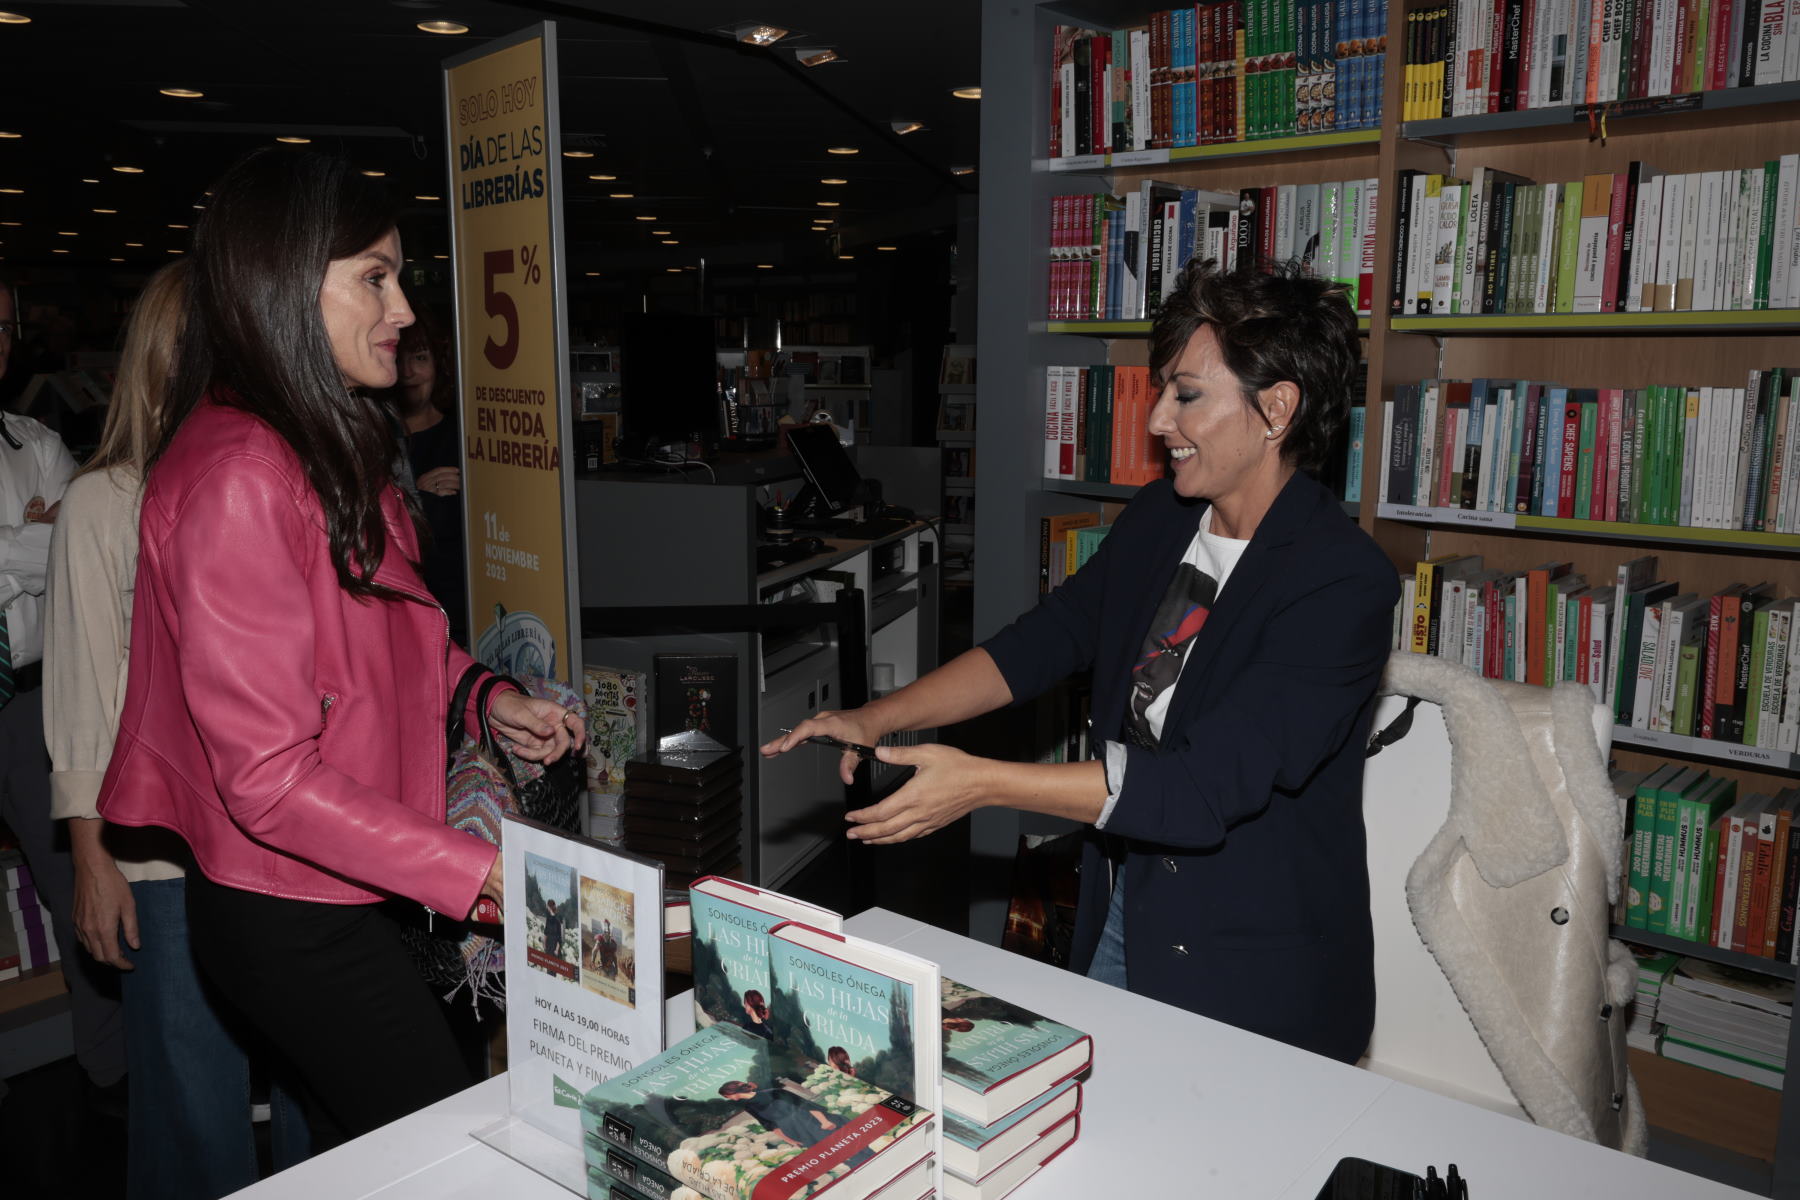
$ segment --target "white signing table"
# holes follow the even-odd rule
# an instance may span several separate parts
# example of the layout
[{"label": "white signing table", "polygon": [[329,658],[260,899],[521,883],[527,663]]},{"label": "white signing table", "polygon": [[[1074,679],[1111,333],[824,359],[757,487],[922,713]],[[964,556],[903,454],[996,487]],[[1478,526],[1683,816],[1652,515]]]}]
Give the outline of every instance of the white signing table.
[{"label": "white signing table", "polygon": [[[939,962],[946,976],[1011,999],[1094,1035],[1095,1057],[1076,1144],[1013,1194],[1020,1200],[1156,1193],[1237,1200],[1312,1200],[1339,1157],[1362,1157],[1417,1172],[1455,1162],[1470,1184],[1471,1199],[1628,1196],[1635,1200],[1700,1200],[1751,1195],[1363,1071],[1038,963],[876,908],[847,921],[848,931]],[[507,1114],[506,1081],[500,1076],[237,1193],[248,1200],[379,1197],[383,1200],[471,1200],[501,1196],[522,1200],[565,1200],[571,1194],[469,1135]],[[669,1036],[673,1042],[693,1028],[689,993],[669,1001]]]}]

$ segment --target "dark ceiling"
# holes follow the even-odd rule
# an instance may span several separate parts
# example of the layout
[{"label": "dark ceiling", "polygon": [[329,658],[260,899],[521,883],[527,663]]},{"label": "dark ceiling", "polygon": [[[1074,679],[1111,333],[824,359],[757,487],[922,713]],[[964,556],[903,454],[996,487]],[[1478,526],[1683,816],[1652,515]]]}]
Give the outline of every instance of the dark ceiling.
[{"label": "dark ceiling", "polygon": [[[956,196],[977,183],[952,168],[977,162],[978,103],[952,97],[951,89],[979,83],[979,5],[973,0],[923,0],[880,6],[849,0],[616,0],[502,3],[471,0],[0,0],[0,8],[31,17],[30,24],[0,24],[0,132],[0,177],[0,195],[0,256],[7,264],[156,264],[184,245],[207,183],[238,155],[285,134],[379,171],[406,202],[406,252],[418,261],[447,250],[448,220],[441,197],[447,192],[441,60],[547,18],[559,27],[563,147],[593,154],[564,160],[568,254],[571,271],[639,271],[698,262],[726,265],[773,260],[788,269],[953,222]],[[745,47],[711,30],[753,22],[788,27],[799,34],[768,50]],[[834,48],[844,61],[813,68],[798,65],[792,45]],[[418,31],[417,21],[458,20],[471,32],[450,38]],[[928,128],[901,138],[890,127],[898,118],[920,121]],[[199,100],[165,97],[166,86],[202,91]],[[836,218],[830,234],[809,230],[819,214]],[[826,153],[840,144],[860,149],[849,158]]]}]

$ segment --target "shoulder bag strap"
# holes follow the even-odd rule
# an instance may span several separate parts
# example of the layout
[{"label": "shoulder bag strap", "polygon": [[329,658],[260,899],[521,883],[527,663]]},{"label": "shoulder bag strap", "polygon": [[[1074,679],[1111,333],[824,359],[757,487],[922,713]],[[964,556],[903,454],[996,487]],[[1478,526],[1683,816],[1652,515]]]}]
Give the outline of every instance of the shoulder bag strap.
[{"label": "shoulder bag strap", "polygon": [[466,668],[453,691],[446,719],[446,767],[460,745],[463,738],[464,716],[471,694],[484,669],[478,662]]},{"label": "shoulder bag strap", "polygon": [[481,734],[480,743],[516,794],[518,785],[509,755],[499,746],[488,719],[488,707],[494,690],[502,684],[510,684],[522,694],[526,694],[524,687],[511,677],[495,673],[484,679],[477,694],[476,703]]}]

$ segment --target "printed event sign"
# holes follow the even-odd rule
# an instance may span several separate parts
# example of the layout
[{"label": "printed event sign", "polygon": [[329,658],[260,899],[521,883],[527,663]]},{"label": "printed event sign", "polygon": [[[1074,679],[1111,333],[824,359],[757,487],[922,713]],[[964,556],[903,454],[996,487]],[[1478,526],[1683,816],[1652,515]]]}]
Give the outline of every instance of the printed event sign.
[{"label": "printed event sign", "polygon": [[581,1097],[595,1086],[656,1057],[664,1048],[662,865],[529,820],[508,816],[503,824],[507,1044],[510,1118],[476,1136],[575,1190],[585,1191]]},{"label": "printed event sign", "polygon": [[554,23],[545,22],[445,62],[445,80],[461,419],[472,651],[477,659],[506,674],[550,676],[580,686],[579,631],[574,565],[573,476],[563,459],[573,437],[565,376],[568,357],[562,254],[560,147]]}]

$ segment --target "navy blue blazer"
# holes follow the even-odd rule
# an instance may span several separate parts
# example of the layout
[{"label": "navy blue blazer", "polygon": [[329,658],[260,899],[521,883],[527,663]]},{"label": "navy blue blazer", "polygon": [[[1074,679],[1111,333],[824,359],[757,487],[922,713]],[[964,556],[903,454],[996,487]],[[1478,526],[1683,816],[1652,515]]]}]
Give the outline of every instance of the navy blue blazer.
[{"label": "navy blue blazer", "polygon": [[[1355,1061],[1366,1046],[1374,1015],[1373,955],[1361,790],[1365,748],[1400,591],[1396,569],[1325,488],[1297,471],[1263,519],[1213,607],[1179,678],[1157,749],[1130,748],[1122,791],[1102,833],[1091,837],[1084,854],[1073,967],[1085,972],[1103,927],[1114,869],[1125,872],[1127,974],[1131,990],[1340,1060]],[[1084,569],[984,644],[1020,704],[1077,671],[1091,670],[1094,738],[1121,741],[1132,668],[1151,620],[1196,529],[1205,502],[1183,500],[1166,480],[1142,488]]]}]

